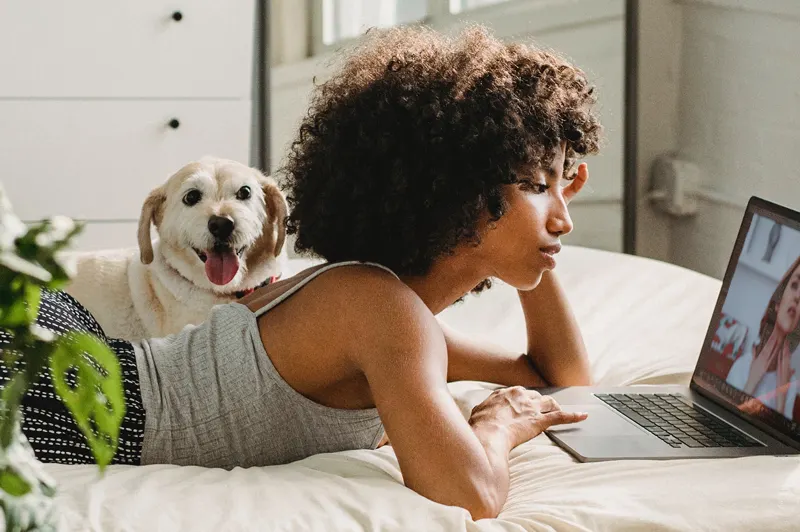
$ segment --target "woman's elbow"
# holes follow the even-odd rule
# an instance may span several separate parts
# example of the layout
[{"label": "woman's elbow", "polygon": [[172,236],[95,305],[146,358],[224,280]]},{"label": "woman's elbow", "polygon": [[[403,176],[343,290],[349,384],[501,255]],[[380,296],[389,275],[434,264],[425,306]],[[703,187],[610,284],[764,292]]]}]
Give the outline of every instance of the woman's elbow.
[{"label": "woman's elbow", "polygon": [[487,488],[476,490],[475,494],[469,504],[464,507],[470,514],[474,521],[490,518],[496,518],[502,509],[504,501],[498,490],[488,486]]},{"label": "woman's elbow", "polygon": [[473,521],[477,521],[481,519],[492,519],[497,517],[500,512],[500,508],[493,506],[481,505],[470,508],[467,508],[470,514]]},{"label": "woman's elbow", "polygon": [[448,489],[440,485],[439,493],[427,493],[423,491],[414,490],[432,501],[449,506],[459,507],[468,511],[474,521],[481,519],[496,518],[500,512],[505,501],[496,487],[491,485],[478,486],[462,479],[462,481],[453,485]]}]

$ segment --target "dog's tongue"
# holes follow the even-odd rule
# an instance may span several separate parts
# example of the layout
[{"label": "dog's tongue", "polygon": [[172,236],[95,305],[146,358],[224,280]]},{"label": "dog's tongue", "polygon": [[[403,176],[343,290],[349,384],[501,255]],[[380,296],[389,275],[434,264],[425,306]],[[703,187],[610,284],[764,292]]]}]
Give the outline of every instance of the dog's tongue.
[{"label": "dog's tongue", "polygon": [[224,285],[229,283],[235,276],[239,268],[239,260],[236,254],[231,250],[217,250],[211,249],[207,251],[207,259],[205,263],[205,269],[207,277],[211,282],[217,285]]}]

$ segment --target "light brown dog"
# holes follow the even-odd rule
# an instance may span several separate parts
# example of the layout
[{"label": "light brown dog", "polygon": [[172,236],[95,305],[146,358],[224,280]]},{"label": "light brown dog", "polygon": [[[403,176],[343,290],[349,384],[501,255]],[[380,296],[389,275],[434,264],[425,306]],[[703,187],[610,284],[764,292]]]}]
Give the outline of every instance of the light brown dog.
[{"label": "light brown dog", "polygon": [[[285,258],[281,253],[285,239],[286,202],[273,179],[236,161],[207,157],[183,167],[148,195],[142,208],[138,231],[139,248],[109,252],[82,253],[77,256],[76,275],[66,290],[93,314],[109,337],[131,340],[165,336],[177,332],[187,325],[205,322],[213,305],[227,303],[280,275]],[[151,242],[151,223],[159,236],[155,242]]]}]

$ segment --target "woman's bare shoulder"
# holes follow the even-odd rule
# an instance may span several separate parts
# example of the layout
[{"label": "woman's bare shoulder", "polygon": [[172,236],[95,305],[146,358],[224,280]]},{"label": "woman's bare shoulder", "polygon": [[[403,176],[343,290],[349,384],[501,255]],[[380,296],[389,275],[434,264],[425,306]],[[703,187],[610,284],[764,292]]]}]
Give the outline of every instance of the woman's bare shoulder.
[{"label": "woman's bare shoulder", "polygon": [[319,276],[318,288],[332,311],[336,313],[337,321],[348,330],[355,345],[351,351],[356,358],[362,355],[369,357],[369,353],[381,352],[385,353],[392,352],[407,353],[429,351],[432,343],[438,346],[443,334],[436,318],[415,292],[390,272],[369,265],[355,265],[330,270]]},{"label": "woman's bare shoulder", "polygon": [[[428,357],[432,351],[446,356],[446,349],[442,350],[443,334],[438,322],[425,304],[412,289],[389,271],[373,266],[356,264],[327,269],[310,280],[297,292],[261,319],[272,319],[272,325],[284,330],[297,342],[314,343],[323,338],[329,349],[349,358],[351,363],[364,370],[376,353],[401,353],[409,357],[418,352]],[[317,271],[320,267],[315,267],[257,292],[240,301],[254,312],[270,303]],[[275,342],[274,331],[270,341]],[[315,332],[308,337],[308,331]]]},{"label": "woman's bare shoulder", "polygon": [[366,265],[352,265],[328,270],[319,276],[315,292],[321,292],[331,303],[338,302],[338,307],[346,307],[349,315],[361,320],[396,320],[414,318],[423,318],[431,313],[414,291],[389,271]]}]

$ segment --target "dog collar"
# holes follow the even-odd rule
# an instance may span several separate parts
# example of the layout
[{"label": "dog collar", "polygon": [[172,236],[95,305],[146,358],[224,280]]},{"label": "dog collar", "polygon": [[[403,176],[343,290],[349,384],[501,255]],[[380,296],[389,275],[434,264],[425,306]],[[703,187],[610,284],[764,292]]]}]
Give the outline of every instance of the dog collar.
[{"label": "dog collar", "polygon": [[237,299],[241,299],[241,298],[254,292],[255,290],[276,282],[280,278],[280,274],[275,276],[271,276],[259,285],[253,288],[249,288],[244,290],[235,292],[234,295]]},{"label": "dog collar", "polygon": [[[273,283],[280,279],[281,274],[277,274],[279,275],[272,276],[266,279],[266,280],[256,287],[234,292],[233,294],[236,299],[241,299],[241,298],[254,292],[255,290],[263,287]],[[186,281],[190,283],[192,282],[178,271],[178,270],[166,261],[164,261],[164,265]]]}]

